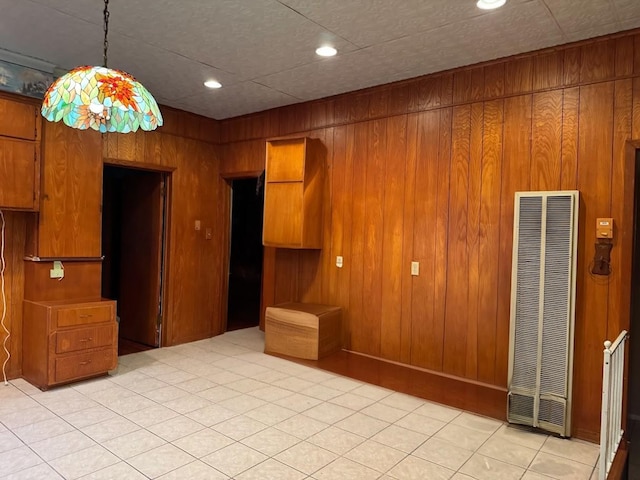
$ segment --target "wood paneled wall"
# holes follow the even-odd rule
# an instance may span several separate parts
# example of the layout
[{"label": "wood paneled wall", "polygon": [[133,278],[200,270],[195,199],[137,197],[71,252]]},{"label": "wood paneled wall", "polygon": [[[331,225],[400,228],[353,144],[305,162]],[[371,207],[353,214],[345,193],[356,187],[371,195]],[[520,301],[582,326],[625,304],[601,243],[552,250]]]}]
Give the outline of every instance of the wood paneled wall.
[{"label": "wood paneled wall", "polygon": [[[166,124],[155,132],[139,132],[127,135],[109,134],[105,136],[103,154],[105,162],[118,163],[137,168],[159,169],[169,173],[168,193],[171,207],[169,213],[167,282],[165,286],[164,345],[171,345],[209,337],[223,332],[226,324],[222,313],[226,308],[226,296],[222,296],[227,268],[224,262],[226,251],[221,248],[228,233],[224,220],[228,214],[228,200],[226,184],[219,174],[219,165],[215,143],[217,131],[216,121],[166,108],[162,109]],[[194,230],[195,220],[201,220],[201,231]],[[206,229],[212,229],[212,239],[205,239]]]},{"label": "wood paneled wall", "polygon": [[[19,212],[3,211],[5,224],[4,239],[5,239],[4,252],[5,266],[4,279],[5,305],[0,301],[0,315],[6,307],[4,323],[10,335],[6,345],[11,354],[10,358],[6,366],[6,372],[7,378],[15,378],[21,374],[22,362],[22,307],[24,295],[24,256],[26,240],[27,222],[29,217],[34,214]],[[4,329],[0,328],[0,367],[5,361],[7,357],[3,347],[6,336]]]},{"label": "wood paneled wall", "polygon": [[[116,134],[102,136],[94,132],[72,130],[63,125],[44,122],[43,193],[40,214],[5,211],[5,289],[7,296],[6,324],[11,334],[8,346],[12,357],[7,366],[8,379],[20,376],[22,369],[22,306],[26,291],[41,298],[76,298],[78,287],[89,287],[82,270],[78,272],[79,284],[67,283],[65,288],[56,282],[54,290],[42,292],[43,277],[34,272],[49,268],[49,264],[28,262],[25,269],[24,254],[59,258],[100,256],[100,212],[102,181],[102,153],[108,162],[119,163],[132,167],[158,169],[170,172],[171,203],[169,237],[168,273],[165,288],[165,345],[171,345],[223,333],[225,326],[222,311],[226,303],[221,294],[226,273],[221,247],[225,242],[226,230],[221,228],[228,211],[225,183],[218,174],[216,143],[218,139],[218,121],[164,107],[165,124],[160,130],[126,135]],[[85,264],[68,263],[71,279],[74,269],[91,268],[91,288],[99,288],[100,262]],[[201,219],[202,231],[194,231],[194,219]],[[212,228],[212,240],[205,240],[206,228]],[[5,337],[4,331],[0,330],[0,346]],[[0,348],[0,362],[4,362],[5,354]],[[16,96],[16,101],[33,101]],[[25,290],[25,271],[29,273]]]},{"label": "wood paneled wall", "polygon": [[[224,121],[220,131],[222,172],[231,176],[264,168],[264,140],[274,136],[308,136],[321,139],[327,149],[324,243],[322,251],[265,250],[264,296],[266,305],[291,300],[341,305],[345,311],[344,336],[346,349],[474,381],[505,387],[507,382],[512,239],[514,192],[526,190],[581,190],[581,202],[573,409],[573,435],[596,441],[599,429],[602,342],[629,325],[624,279],[631,254],[616,238],[612,255],[612,274],[607,278],[590,276],[596,217],[615,217],[617,232],[627,236],[632,226],[623,223],[625,141],[640,137],[640,32],[630,32],[557,48]],[[410,276],[410,261],[420,261],[420,276]],[[334,267],[335,255],[344,256],[344,269]]]}]

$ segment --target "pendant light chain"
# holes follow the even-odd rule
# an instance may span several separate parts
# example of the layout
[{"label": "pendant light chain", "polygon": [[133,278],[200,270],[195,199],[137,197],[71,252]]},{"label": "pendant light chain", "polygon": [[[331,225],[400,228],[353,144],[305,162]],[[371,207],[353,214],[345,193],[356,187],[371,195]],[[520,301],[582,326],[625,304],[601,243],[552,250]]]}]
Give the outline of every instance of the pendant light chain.
[{"label": "pendant light chain", "polygon": [[108,41],[108,37],[107,39],[108,33],[109,15],[108,6],[109,0],[104,0],[105,7],[104,8],[104,44],[103,61],[103,65],[106,69],[107,65],[107,59]]}]

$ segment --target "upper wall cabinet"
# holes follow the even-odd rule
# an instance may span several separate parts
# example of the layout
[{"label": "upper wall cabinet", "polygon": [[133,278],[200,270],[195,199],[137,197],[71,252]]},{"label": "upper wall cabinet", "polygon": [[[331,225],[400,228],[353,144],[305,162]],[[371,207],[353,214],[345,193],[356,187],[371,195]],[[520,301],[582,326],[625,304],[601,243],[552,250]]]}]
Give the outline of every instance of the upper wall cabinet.
[{"label": "upper wall cabinet", "polygon": [[27,210],[38,210],[38,205],[40,174],[40,155],[39,134],[41,126],[41,118],[35,105],[7,99],[0,97],[0,208],[4,209]]},{"label": "upper wall cabinet", "polygon": [[57,258],[76,257],[95,258],[101,256],[101,208],[102,186],[102,151],[101,134],[92,130],[78,130],[70,128],[63,124],[46,122],[43,137],[43,171],[40,213],[34,228],[29,229],[27,251],[29,255],[45,258]]},{"label": "upper wall cabinet", "polygon": [[322,244],[323,170],[323,146],[319,140],[304,138],[292,138],[267,141],[266,150],[266,172],[263,241],[264,246],[303,249],[320,249]]}]

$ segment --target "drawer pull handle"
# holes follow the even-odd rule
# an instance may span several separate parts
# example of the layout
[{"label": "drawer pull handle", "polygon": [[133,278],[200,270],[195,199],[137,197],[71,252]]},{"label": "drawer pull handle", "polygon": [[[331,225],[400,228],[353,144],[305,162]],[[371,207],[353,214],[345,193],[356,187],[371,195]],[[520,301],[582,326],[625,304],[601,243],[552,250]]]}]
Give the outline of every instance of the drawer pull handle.
[{"label": "drawer pull handle", "polygon": [[79,315],[79,318],[84,318],[82,319],[92,317],[92,314],[83,314]]},{"label": "drawer pull handle", "polygon": [[93,341],[93,338],[92,337],[88,337],[88,338],[78,340],[81,342],[88,342]]},{"label": "drawer pull handle", "polygon": [[80,362],[80,366],[82,366],[87,365],[91,363],[91,360],[86,361]]}]

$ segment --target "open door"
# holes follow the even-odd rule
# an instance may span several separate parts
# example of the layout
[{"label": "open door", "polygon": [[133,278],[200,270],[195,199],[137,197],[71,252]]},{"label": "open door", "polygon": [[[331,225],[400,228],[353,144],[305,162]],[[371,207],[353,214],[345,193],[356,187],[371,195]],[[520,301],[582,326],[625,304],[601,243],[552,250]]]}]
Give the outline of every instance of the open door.
[{"label": "open door", "polygon": [[162,275],[164,207],[164,174],[157,172],[129,170],[128,174],[119,179],[121,205],[120,220],[119,290],[118,301],[120,337],[135,342],[152,346],[160,346],[161,336],[161,287]]}]

